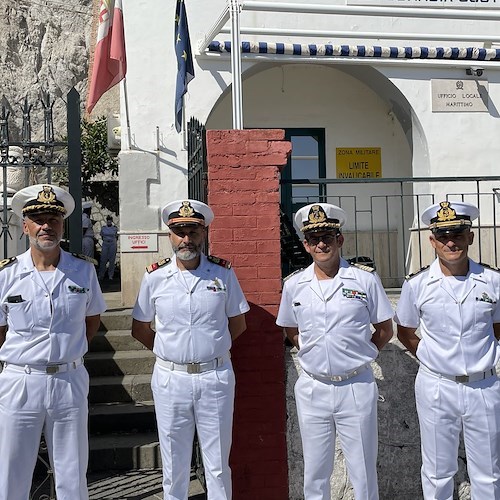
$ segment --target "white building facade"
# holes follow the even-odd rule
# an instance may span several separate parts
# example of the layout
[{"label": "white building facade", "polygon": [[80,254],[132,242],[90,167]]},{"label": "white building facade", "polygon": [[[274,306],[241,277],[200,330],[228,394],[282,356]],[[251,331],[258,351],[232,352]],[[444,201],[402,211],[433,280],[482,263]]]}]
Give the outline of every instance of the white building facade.
[{"label": "white building facade", "polygon": [[[184,99],[184,127],[179,134],[174,127],[174,108],[177,65],[174,44],[175,1],[123,0],[128,64],[126,91],[121,93],[122,150],[120,157],[121,236],[124,289],[132,291],[124,300],[130,302],[137,289],[137,277],[145,264],[170,252],[160,217],[160,208],[170,200],[187,196],[186,121],[192,116],[211,129],[250,128],[283,128],[299,135],[320,131],[324,172],[318,173],[316,154],[300,153],[300,139],[295,146],[298,152],[292,178],[358,179],[356,183],[324,184],[322,198],[342,205],[351,216],[345,232],[370,231],[371,236],[360,240],[347,252],[359,255],[378,232],[389,229],[390,239],[379,248],[378,259],[390,246],[394,260],[381,275],[398,276],[422,263],[422,256],[412,255],[409,227],[418,228],[417,212],[446,196],[465,198],[485,206],[482,224],[491,228],[499,214],[494,195],[500,183],[490,177],[500,174],[497,165],[500,143],[494,139],[500,131],[500,54],[499,49],[500,1],[427,0],[317,0],[313,5],[304,2],[215,0],[185,0],[195,73]],[[295,185],[292,189],[293,205],[313,200],[317,191]],[[417,184],[385,183],[369,184],[359,179],[419,179]],[[227,52],[228,42],[238,43],[237,32],[245,49],[240,59]],[[486,177],[479,186],[461,178]],[[442,177],[464,182],[443,183]],[[431,177],[437,182],[420,182]],[[405,214],[405,223],[401,225],[401,213]],[[397,281],[387,281],[388,285],[399,285]]]},{"label": "white building facade", "polygon": [[[144,267],[171,252],[161,217],[161,207],[169,201],[188,196],[186,122],[193,116],[209,129],[284,129],[293,146],[290,168],[283,175],[282,204],[289,215],[301,204],[319,199],[342,205],[347,213],[345,255],[373,257],[386,286],[400,286],[403,276],[432,259],[418,216],[428,204],[446,199],[465,200],[481,205],[480,244],[475,243],[472,256],[499,266],[496,242],[498,238],[500,175],[497,160],[500,154],[500,55],[500,0],[315,0],[313,4],[294,0],[184,0],[188,18],[195,76],[184,98],[183,128],[179,134],[174,126],[177,65],[174,43],[175,0],[123,0],[128,67],[126,86],[121,93],[120,212],[122,295],[125,306],[133,303]],[[380,418],[389,436],[398,422],[416,418],[410,395],[415,368],[407,355],[400,365],[396,347],[383,351],[390,374],[386,383],[384,374],[376,371],[387,404],[380,406]],[[393,439],[399,454],[386,452],[395,467],[404,462],[413,468],[400,467],[402,483],[411,476],[410,499],[418,489],[418,430],[409,444]],[[300,498],[300,457],[293,457],[293,442],[299,434],[289,429],[290,498]],[[243,43],[241,60],[227,49]],[[407,393],[396,390],[395,380],[406,380]],[[297,372],[293,362],[289,361],[290,373]],[[392,491],[386,484],[380,491]]]}]

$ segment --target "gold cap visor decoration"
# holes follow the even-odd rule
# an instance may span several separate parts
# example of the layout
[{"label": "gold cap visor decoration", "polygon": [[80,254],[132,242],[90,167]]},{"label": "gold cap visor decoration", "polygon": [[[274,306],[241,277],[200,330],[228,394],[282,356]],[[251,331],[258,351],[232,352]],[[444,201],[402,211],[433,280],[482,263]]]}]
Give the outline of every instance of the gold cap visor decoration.
[{"label": "gold cap visor decoration", "polygon": [[295,216],[295,222],[302,232],[338,230],[343,226],[346,220],[346,213],[338,206],[326,203],[317,203],[313,204],[307,205],[298,210]]},{"label": "gold cap visor decoration", "polygon": [[479,215],[479,211],[477,207],[469,203],[463,202],[457,202],[443,201],[427,208],[422,214],[421,218],[423,223],[428,225],[431,232],[459,232],[471,227],[473,222]]},{"label": "gold cap visor decoration", "polygon": [[204,203],[197,200],[176,200],[166,205],[162,211],[162,219],[168,227],[177,227],[195,225],[208,226],[212,221],[214,217],[212,209]]},{"label": "gold cap visor decoration", "polygon": [[40,184],[26,187],[20,190],[13,196],[11,204],[12,211],[21,218],[34,214],[43,213],[52,213],[59,214],[66,218],[73,212],[75,205],[74,199],[70,193],[57,186],[45,184]]}]

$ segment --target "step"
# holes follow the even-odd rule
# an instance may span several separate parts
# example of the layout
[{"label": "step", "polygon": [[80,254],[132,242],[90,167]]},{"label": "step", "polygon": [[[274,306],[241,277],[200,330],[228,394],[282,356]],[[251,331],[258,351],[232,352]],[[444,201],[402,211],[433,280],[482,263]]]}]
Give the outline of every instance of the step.
[{"label": "step", "polygon": [[90,352],[111,351],[142,350],[148,350],[145,346],[132,337],[130,330],[110,330],[108,331],[99,331],[92,340],[89,349]]},{"label": "step", "polygon": [[108,352],[90,352],[85,355],[85,365],[91,377],[104,377],[115,376],[132,375],[151,374],[156,359],[154,354],[150,350],[143,350]]},{"label": "step", "polygon": [[94,472],[98,471],[111,470],[149,469],[161,467],[161,458],[157,432],[151,432],[147,433],[125,434],[117,434],[102,436],[94,436],[89,439],[89,471]]},{"label": "step", "polygon": [[89,409],[89,431],[90,435],[100,435],[108,433],[139,432],[151,432],[156,430],[156,420],[153,401],[144,401],[140,402],[116,403],[104,403],[91,405]]},{"label": "step", "polygon": [[100,316],[101,324],[99,329],[100,331],[121,330],[126,330],[130,331],[132,326],[132,309],[128,308],[129,309],[115,310],[105,312]]},{"label": "step", "polygon": [[152,400],[151,381],[151,375],[146,375],[130,375],[103,377],[94,377],[90,380],[89,403],[91,404],[117,402],[122,402],[145,401]]}]

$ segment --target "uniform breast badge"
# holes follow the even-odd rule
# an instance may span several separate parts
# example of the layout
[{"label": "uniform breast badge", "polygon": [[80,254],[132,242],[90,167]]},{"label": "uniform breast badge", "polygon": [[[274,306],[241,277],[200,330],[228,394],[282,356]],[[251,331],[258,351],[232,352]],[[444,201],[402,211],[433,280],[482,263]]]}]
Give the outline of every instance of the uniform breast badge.
[{"label": "uniform breast badge", "polygon": [[215,278],[211,284],[207,286],[207,289],[215,292],[222,291],[226,291],[227,289],[228,288],[217,279],[219,278]]},{"label": "uniform breast badge", "polygon": [[356,290],[344,288],[343,287],[342,292],[343,296],[347,298],[352,298],[362,300],[366,300],[368,295],[364,292]]},{"label": "uniform breast badge", "polygon": [[494,304],[496,304],[496,301],[487,294],[487,292],[483,292],[481,296],[482,297],[476,297],[476,301]]}]

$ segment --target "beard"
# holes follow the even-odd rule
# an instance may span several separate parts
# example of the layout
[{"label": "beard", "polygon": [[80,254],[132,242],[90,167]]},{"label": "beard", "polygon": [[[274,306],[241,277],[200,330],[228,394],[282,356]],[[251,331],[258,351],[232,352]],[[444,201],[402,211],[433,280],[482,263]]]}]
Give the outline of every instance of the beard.
[{"label": "beard", "polygon": [[187,261],[195,259],[199,257],[201,253],[201,246],[197,245],[191,248],[186,246],[179,247],[173,246],[173,250],[177,258],[183,261]]},{"label": "beard", "polygon": [[[52,250],[58,246],[63,236],[54,235],[50,235],[51,239],[50,240],[46,239],[41,240],[38,234],[37,236],[30,236],[29,239],[31,245],[41,250]],[[50,236],[45,234],[41,236]]]}]

